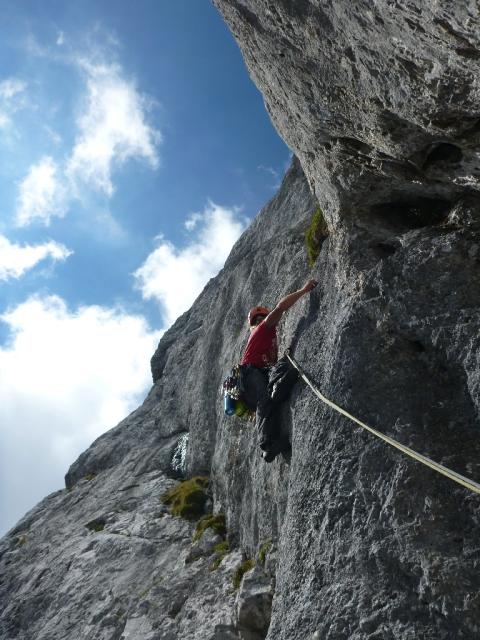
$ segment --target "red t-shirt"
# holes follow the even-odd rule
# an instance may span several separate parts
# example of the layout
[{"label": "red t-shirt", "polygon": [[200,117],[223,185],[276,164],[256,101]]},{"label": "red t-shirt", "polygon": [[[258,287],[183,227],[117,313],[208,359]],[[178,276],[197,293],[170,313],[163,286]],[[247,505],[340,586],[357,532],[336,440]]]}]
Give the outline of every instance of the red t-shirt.
[{"label": "red t-shirt", "polygon": [[277,363],[278,355],[277,333],[275,327],[268,327],[263,320],[252,332],[245,349],[241,363],[242,365],[249,364],[262,368]]}]

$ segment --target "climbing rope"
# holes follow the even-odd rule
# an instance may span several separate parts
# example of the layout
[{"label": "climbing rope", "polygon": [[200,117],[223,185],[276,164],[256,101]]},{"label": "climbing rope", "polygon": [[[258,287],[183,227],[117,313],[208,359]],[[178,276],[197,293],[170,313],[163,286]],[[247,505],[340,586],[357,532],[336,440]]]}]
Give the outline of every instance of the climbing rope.
[{"label": "climbing rope", "polygon": [[451,480],[480,495],[480,484],[436,462],[404,445],[367,425],[356,418],[324,396],[314,384],[309,379],[287,349],[285,354],[289,361],[297,370],[302,378],[317,396],[320,400],[335,410],[356,423],[364,429],[371,433],[393,447],[401,451],[406,455],[445,476]]}]

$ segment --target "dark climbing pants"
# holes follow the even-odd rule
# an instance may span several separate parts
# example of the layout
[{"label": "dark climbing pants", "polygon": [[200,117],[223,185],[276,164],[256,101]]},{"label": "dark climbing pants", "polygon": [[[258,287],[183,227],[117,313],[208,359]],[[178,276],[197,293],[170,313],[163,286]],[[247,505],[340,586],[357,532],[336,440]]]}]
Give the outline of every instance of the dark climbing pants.
[{"label": "dark climbing pants", "polygon": [[297,378],[296,371],[290,367],[288,362],[282,359],[276,365],[269,369],[261,369],[251,365],[243,365],[242,370],[242,377],[244,389],[244,398],[246,403],[252,410],[256,408],[256,423],[258,442],[261,449],[269,450],[275,442],[281,439],[280,426],[280,403],[286,400]]},{"label": "dark climbing pants", "polygon": [[276,439],[278,428],[277,416],[278,406],[271,399],[268,386],[268,371],[264,369],[260,369],[252,365],[246,365],[243,371],[244,396],[246,404],[252,409],[256,409],[256,424],[258,441],[260,448],[267,450],[272,442]]}]

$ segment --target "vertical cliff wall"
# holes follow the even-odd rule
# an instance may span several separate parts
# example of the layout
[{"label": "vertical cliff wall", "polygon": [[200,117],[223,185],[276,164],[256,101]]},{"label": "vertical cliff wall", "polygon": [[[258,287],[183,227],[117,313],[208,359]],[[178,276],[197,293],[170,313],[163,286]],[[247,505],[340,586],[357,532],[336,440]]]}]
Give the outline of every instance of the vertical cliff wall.
[{"label": "vertical cliff wall", "polygon": [[[236,38],[276,126],[298,157],[330,223],[331,236],[319,269],[322,285],[318,313],[307,318],[296,351],[326,394],[384,431],[467,474],[479,478],[479,231],[480,113],[478,108],[480,59],[478,4],[471,2],[314,1],[288,2],[215,0]],[[348,424],[305,393],[293,405],[293,452],[270,638],[372,638],[475,638],[479,619],[477,561],[478,499],[349,428]]]},{"label": "vertical cliff wall", "polygon": [[[237,359],[246,338],[245,312],[253,303],[271,304],[311,276],[319,279],[319,287],[287,314],[281,327],[282,347],[292,344],[296,356],[325,394],[365,421],[463,474],[480,480],[479,349],[480,307],[480,228],[478,187],[480,142],[478,10],[475,3],[317,0],[214,0],[235,35],[276,126],[296,155],[279,191],[237,243],[221,273],[209,283],[190,310],[164,336],[152,360],[153,387],[143,406],[95,443],[70,467],[66,490],[45,498],[0,543],[0,637],[7,639],[204,640],[283,640],[476,639],[480,622],[479,498],[380,444],[323,405],[300,383],[281,419],[292,441],[292,456],[267,466],[259,456],[251,426],[223,416],[218,387],[228,367]],[[225,515],[231,551],[210,571],[217,539],[210,533],[192,545],[193,524],[170,515],[160,497],[175,482],[171,462],[176,446],[189,435],[183,473],[209,475],[211,496],[206,508]],[[303,236],[319,201],[329,223],[329,236],[312,271],[307,264]],[[232,589],[232,575],[245,557],[254,558],[270,538],[274,543],[264,565],[247,574],[239,591]]]}]

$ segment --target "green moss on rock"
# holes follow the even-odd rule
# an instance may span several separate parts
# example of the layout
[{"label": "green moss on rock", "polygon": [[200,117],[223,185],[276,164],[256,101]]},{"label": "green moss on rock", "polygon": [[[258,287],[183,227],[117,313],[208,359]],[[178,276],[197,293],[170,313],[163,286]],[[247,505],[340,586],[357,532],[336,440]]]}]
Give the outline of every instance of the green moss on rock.
[{"label": "green moss on rock", "polygon": [[206,515],[200,519],[196,526],[196,528],[193,537],[194,542],[200,539],[203,534],[207,529],[211,528],[214,532],[222,537],[226,536],[226,527],[225,518],[224,514],[210,514]]},{"label": "green moss on rock", "polygon": [[228,541],[225,540],[215,545],[214,550],[216,555],[209,567],[209,570],[212,571],[216,570],[222,561],[225,556],[230,552],[230,546]]},{"label": "green moss on rock", "polygon": [[260,547],[258,552],[257,559],[259,565],[264,566],[267,553],[269,552],[272,546],[272,541],[271,539],[267,539]]},{"label": "green moss on rock", "polygon": [[233,575],[233,585],[235,589],[238,589],[241,583],[244,574],[253,569],[255,565],[255,561],[252,559],[246,559],[236,570]]},{"label": "green moss on rock", "polygon": [[162,502],[170,507],[170,513],[174,516],[182,517],[189,520],[194,520],[201,516],[204,512],[204,508],[207,498],[206,490],[208,486],[209,480],[207,477],[203,477],[197,476],[180,483],[165,493],[162,497]]},{"label": "green moss on rock", "polygon": [[216,553],[224,554],[224,555],[228,553],[230,549],[229,541],[225,540],[215,545],[214,549]]},{"label": "green moss on rock", "polygon": [[308,263],[310,267],[313,267],[318,257],[323,242],[328,235],[328,228],[322,211],[319,206],[314,213],[310,224],[305,234],[305,244],[307,252]]}]

